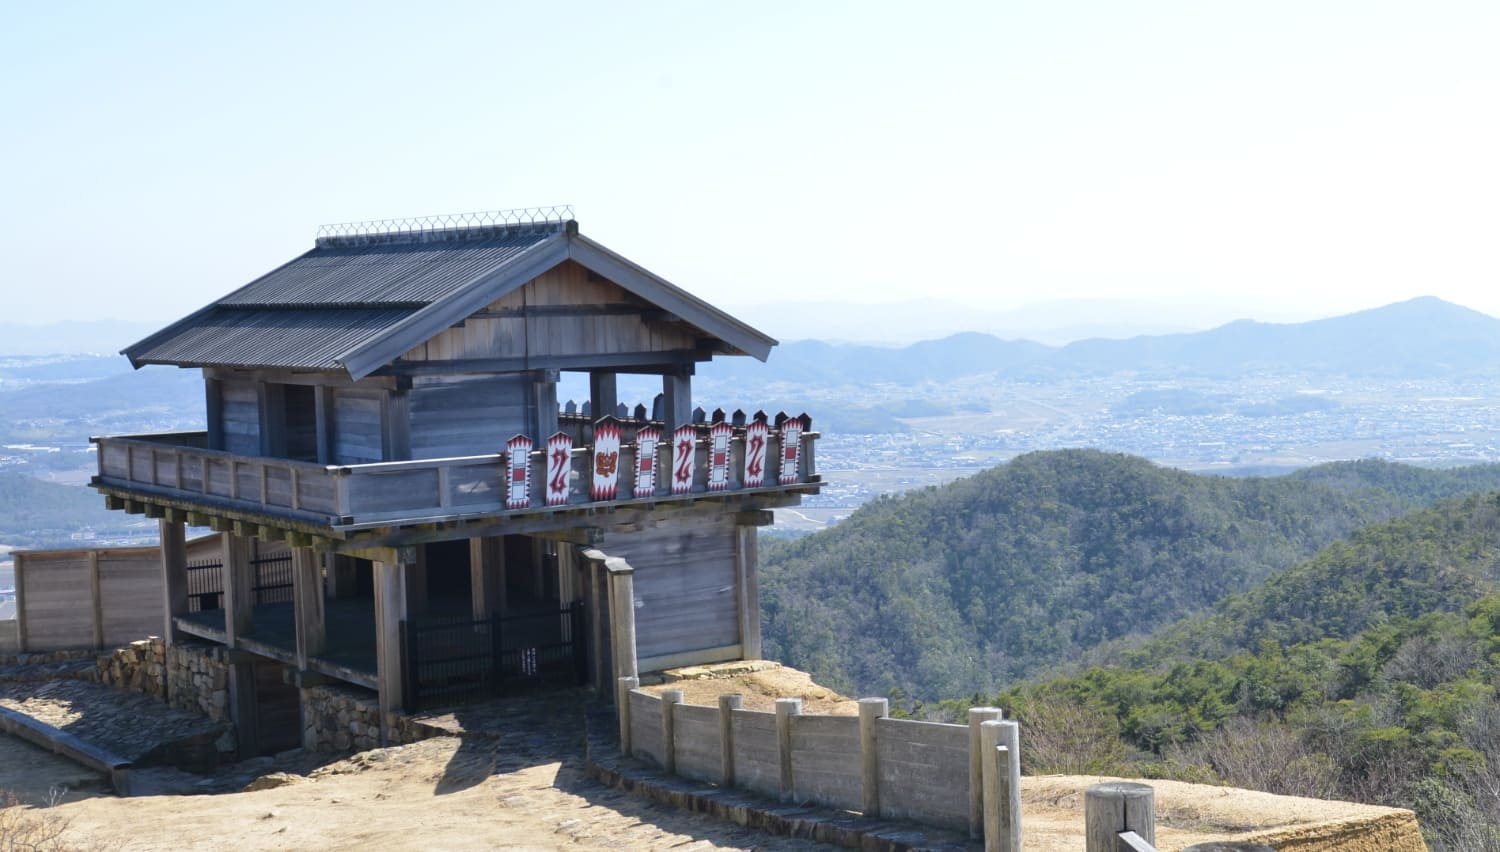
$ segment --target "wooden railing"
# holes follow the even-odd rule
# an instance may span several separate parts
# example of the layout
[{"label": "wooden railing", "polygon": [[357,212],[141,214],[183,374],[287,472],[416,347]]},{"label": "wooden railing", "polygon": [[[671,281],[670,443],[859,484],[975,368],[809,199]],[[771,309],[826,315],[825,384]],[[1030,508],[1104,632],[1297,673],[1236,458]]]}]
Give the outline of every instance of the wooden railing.
[{"label": "wooden railing", "polygon": [[[684,441],[660,434],[653,443],[639,441],[635,430],[622,429],[620,440],[572,448],[567,432],[553,437],[564,441],[534,448],[472,456],[348,465],[327,465],[284,459],[243,455],[206,449],[206,433],[198,432],[96,438],[99,485],[211,506],[218,505],[342,528],[428,522],[466,516],[533,513],[571,508],[696,499],[723,494],[786,491],[817,483],[814,447],[819,434],[801,428],[806,421],[791,418],[757,431],[725,425],[697,424],[688,450]],[[637,488],[637,474],[645,467],[654,474],[648,487]],[[792,456],[783,471],[788,436],[795,437]],[[643,447],[650,454],[647,465],[641,465]]]}]

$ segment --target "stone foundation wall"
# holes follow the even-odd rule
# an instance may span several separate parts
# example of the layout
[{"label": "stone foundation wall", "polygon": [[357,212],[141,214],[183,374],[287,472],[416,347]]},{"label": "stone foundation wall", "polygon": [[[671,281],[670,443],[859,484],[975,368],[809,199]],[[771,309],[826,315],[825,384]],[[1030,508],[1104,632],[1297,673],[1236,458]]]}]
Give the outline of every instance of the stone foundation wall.
[{"label": "stone foundation wall", "polygon": [[166,701],[166,646],[162,639],[153,637],[135,642],[97,657],[97,674],[99,682],[113,687],[141,693]]},{"label": "stone foundation wall", "polygon": [[166,655],[167,698],[170,706],[179,709],[201,712],[213,721],[230,721],[227,649],[219,645],[180,642],[172,646]]},{"label": "stone foundation wall", "polygon": [[[380,747],[380,711],[377,695],[372,691],[352,686],[328,684],[302,690],[303,714],[303,745],[308,749],[326,752],[344,752]],[[389,714],[388,721],[391,733],[391,745],[408,744],[436,735],[437,731],[398,714]]]},{"label": "stone foundation wall", "polygon": [[0,666],[12,666],[16,665],[29,666],[49,665],[95,658],[99,656],[98,650],[69,650],[41,652],[0,654]]}]

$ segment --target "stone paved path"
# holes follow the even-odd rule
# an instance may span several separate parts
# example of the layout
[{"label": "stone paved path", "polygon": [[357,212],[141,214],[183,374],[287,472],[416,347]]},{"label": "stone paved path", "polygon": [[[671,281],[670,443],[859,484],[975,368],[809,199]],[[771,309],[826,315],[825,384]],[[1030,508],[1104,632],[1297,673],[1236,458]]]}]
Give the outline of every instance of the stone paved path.
[{"label": "stone paved path", "polygon": [[128,760],[149,763],[152,756],[168,745],[197,738],[211,741],[227,731],[226,724],[213,722],[198,714],[171,709],[156,699],[81,680],[64,679],[36,682],[0,682],[0,706],[23,714],[71,734]]}]

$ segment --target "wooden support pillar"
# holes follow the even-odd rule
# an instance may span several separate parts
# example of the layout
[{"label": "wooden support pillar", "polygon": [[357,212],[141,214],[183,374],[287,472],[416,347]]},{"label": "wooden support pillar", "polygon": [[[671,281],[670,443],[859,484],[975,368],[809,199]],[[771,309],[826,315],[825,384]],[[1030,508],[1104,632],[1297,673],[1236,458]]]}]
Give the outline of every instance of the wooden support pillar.
[{"label": "wooden support pillar", "polygon": [[585,559],[586,580],[589,584],[589,615],[591,635],[590,650],[594,687],[604,694],[614,677],[611,667],[611,645],[609,634],[607,571],[602,562]]},{"label": "wooden support pillar", "polygon": [[330,389],[323,385],[315,385],[314,390],[314,403],[317,462],[324,465],[334,464],[333,438],[331,426],[332,398]]},{"label": "wooden support pillar", "polygon": [[381,712],[381,743],[390,745],[389,716],[403,709],[404,671],[403,665],[404,653],[401,625],[408,617],[406,595],[408,584],[405,576],[410,565],[416,561],[413,548],[401,548],[388,555],[389,561],[372,562],[375,602],[378,699]]},{"label": "wooden support pillar", "polygon": [[536,370],[533,375],[533,393],[535,404],[535,424],[536,434],[534,438],[538,445],[544,444],[549,437],[559,430],[558,408],[556,387],[559,377],[559,370],[553,370]]},{"label": "wooden support pillar", "polygon": [[169,647],[177,641],[175,618],[188,612],[187,580],[187,560],[184,522],[161,519],[159,523],[160,545],[163,575],[162,587],[164,598],[164,627],[163,638]]},{"label": "wooden support pillar", "polygon": [[470,538],[470,568],[472,613],[475,619],[481,619],[505,612],[506,607],[504,539],[500,535]]},{"label": "wooden support pillar", "polygon": [[226,645],[230,648],[238,648],[240,639],[250,634],[253,630],[255,568],[252,564],[251,539],[228,532],[221,533],[223,607],[225,616]]},{"label": "wooden support pillar", "polygon": [[211,450],[223,450],[224,446],[222,381],[214,378],[205,378],[205,396],[207,439],[207,448]]},{"label": "wooden support pillar", "polygon": [[664,426],[667,434],[680,425],[691,422],[692,414],[691,375],[686,369],[677,374],[667,374],[662,376],[663,396],[663,412]]},{"label": "wooden support pillar", "polygon": [[761,630],[758,585],[758,527],[741,525],[736,527],[736,540],[735,561],[739,631],[741,643],[741,657],[746,660],[759,660],[762,654]]},{"label": "wooden support pillar", "polygon": [[[260,749],[255,671],[253,662],[230,662],[227,666],[230,717],[235,727],[239,759],[245,760],[259,755]],[[226,609],[226,622],[229,613]]]},{"label": "wooden support pillar", "polygon": [[590,397],[591,419],[596,421],[605,416],[615,416],[618,403],[617,380],[617,374],[613,372],[590,371]]},{"label": "wooden support pillar", "polygon": [[319,556],[311,547],[297,547],[292,549],[292,559],[294,608],[297,648],[297,663],[299,671],[308,671],[312,658],[323,654],[326,649],[326,614]]}]

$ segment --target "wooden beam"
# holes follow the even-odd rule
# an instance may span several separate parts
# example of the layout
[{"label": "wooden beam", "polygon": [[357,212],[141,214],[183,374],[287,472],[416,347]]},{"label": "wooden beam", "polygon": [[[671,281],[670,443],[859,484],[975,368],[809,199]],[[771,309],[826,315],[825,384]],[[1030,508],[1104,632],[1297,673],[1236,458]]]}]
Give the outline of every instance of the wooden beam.
[{"label": "wooden beam", "polygon": [[105,495],[105,506],[107,510],[114,511],[118,511],[125,510],[127,501],[122,498],[112,495]]}]

